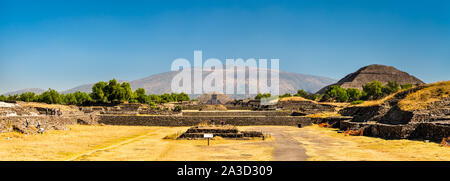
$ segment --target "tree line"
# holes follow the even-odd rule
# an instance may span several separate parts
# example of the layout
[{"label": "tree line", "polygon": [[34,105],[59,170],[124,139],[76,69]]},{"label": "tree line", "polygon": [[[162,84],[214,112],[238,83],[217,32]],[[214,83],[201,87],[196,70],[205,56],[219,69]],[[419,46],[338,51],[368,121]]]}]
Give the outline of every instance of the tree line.
[{"label": "tree line", "polygon": [[[388,95],[396,92],[400,90],[408,89],[414,86],[411,84],[406,84],[400,85],[395,82],[388,82],[385,86],[379,81],[373,81],[364,85],[362,90],[355,88],[349,88],[345,89],[338,85],[332,85],[327,89],[325,94],[312,94],[302,89],[298,90],[296,94],[292,95],[288,93],[278,96],[279,98],[295,96],[317,101],[326,102],[334,101],[339,102],[350,102],[354,104],[361,103],[366,100],[373,100],[380,99]],[[262,98],[267,98],[272,96],[269,92],[264,94],[257,94],[255,97],[256,100],[260,100]]]},{"label": "tree line", "polygon": [[120,83],[115,79],[113,79],[108,82],[101,81],[96,83],[92,86],[92,91],[90,94],[78,91],[73,93],[61,94],[57,91],[53,89],[50,89],[38,95],[32,92],[26,92],[19,95],[10,95],[8,96],[0,95],[0,101],[13,101],[36,102],[42,102],[50,104],[82,105],[116,104],[127,102],[132,103],[136,103],[149,104],[153,106],[157,104],[171,102],[186,101],[190,100],[189,94],[181,93],[173,93],[169,94],[167,93],[160,95],[152,95],[154,94],[147,95],[145,89],[140,88],[135,91],[132,91],[130,83],[126,82]]},{"label": "tree line", "polygon": [[328,88],[323,97],[322,95],[321,101],[327,101],[348,102],[352,102],[353,104],[357,104],[367,100],[375,100],[383,98],[387,96],[400,90],[408,89],[414,86],[411,84],[406,84],[400,85],[396,82],[388,82],[385,86],[379,81],[373,81],[366,84],[362,86],[362,91],[358,89],[354,88],[350,88],[346,89],[338,85],[334,85]]}]

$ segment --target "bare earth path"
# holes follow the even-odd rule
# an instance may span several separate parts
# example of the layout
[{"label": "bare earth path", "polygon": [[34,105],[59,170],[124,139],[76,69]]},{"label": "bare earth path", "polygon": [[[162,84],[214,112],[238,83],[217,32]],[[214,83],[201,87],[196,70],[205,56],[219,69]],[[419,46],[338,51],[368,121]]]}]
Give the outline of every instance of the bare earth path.
[{"label": "bare earth path", "polygon": [[316,125],[300,128],[287,126],[283,127],[279,126],[251,127],[247,129],[256,130],[260,130],[271,134],[275,138],[271,145],[274,147],[273,158],[275,160],[291,161],[298,160],[307,160],[312,161],[316,160],[329,161],[337,161],[341,160],[354,161],[384,161],[405,161],[416,160],[420,161],[429,160],[433,160],[450,161],[450,148],[440,147],[438,143],[408,140],[385,140],[380,138],[376,138],[363,136],[343,136],[345,134],[337,133],[337,129],[325,128],[321,128]]},{"label": "bare earth path", "polygon": [[301,143],[293,138],[292,134],[285,131],[287,129],[284,127],[273,127],[267,126],[269,127],[261,127],[251,128],[251,130],[259,131],[263,131],[265,133],[269,133],[276,140],[270,144],[274,147],[273,156],[274,161],[305,161],[308,157],[306,154],[306,150]]}]

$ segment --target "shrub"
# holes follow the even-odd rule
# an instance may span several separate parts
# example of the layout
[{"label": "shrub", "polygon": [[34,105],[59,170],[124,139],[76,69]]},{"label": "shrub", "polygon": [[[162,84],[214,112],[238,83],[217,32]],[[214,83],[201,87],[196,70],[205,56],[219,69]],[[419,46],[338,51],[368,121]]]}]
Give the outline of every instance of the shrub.
[{"label": "shrub", "polygon": [[378,99],[382,97],[383,97],[383,92],[382,90],[384,86],[383,86],[381,82],[377,81],[373,81],[371,82],[370,82],[365,85],[363,85],[363,90],[366,94],[366,98],[369,99]]},{"label": "shrub", "polygon": [[361,91],[359,89],[353,88],[348,88],[347,91],[347,93],[349,97],[349,101],[355,101],[360,100],[363,95]]},{"label": "shrub", "polygon": [[85,105],[91,103],[92,101],[91,97],[90,97],[87,93],[78,91],[72,94],[75,96],[77,104],[80,105]]},{"label": "shrub", "polygon": [[292,95],[288,93],[285,94],[281,95],[280,94],[279,98],[290,97],[292,97]]},{"label": "shrub", "polygon": [[9,95],[6,100],[9,101],[18,101],[19,99],[19,95],[15,94],[16,95]]},{"label": "shrub", "polygon": [[148,103],[148,99],[150,98],[146,95],[145,90],[146,89],[140,88],[136,90],[134,94],[136,101],[143,104]]},{"label": "shrub", "polygon": [[354,105],[360,104],[364,102],[363,100],[355,100],[357,101],[352,101],[351,104]]},{"label": "shrub", "polygon": [[93,85],[92,90],[92,94],[91,92],[90,96],[92,99],[94,101],[98,103],[104,103],[108,102],[108,98],[107,100],[108,94],[107,96],[105,90],[107,85],[106,82],[101,81]]},{"label": "shrub", "polygon": [[44,102],[48,104],[61,104],[62,102],[61,96],[60,95],[56,90],[50,89],[49,90],[39,95],[39,100],[40,102]]},{"label": "shrub", "polygon": [[260,100],[262,98],[268,98],[272,96],[270,93],[260,94],[262,93],[258,94],[257,93],[257,97],[256,95],[254,99],[256,100]]},{"label": "shrub", "polygon": [[173,109],[174,112],[181,112],[182,111],[182,107],[178,105],[174,107],[176,108]]},{"label": "shrub", "polygon": [[386,86],[382,88],[382,92],[386,95],[387,95],[397,92],[400,88],[399,84],[395,82],[391,82],[389,81],[386,85]]},{"label": "shrub", "polygon": [[7,97],[3,95],[0,95],[0,101],[6,101],[7,99]]},{"label": "shrub", "polygon": [[339,102],[345,102],[349,100],[349,97],[347,93],[346,89],[343,88],[338,85],[333,85],[327,90],[326,94],[331,98]]},{"label": "shrub", "polygon": [[401,89],[408,89],[414,86],[411,84],[403,84],[402,86],[401,84]]},{"label": "shrub", "polygon": [[26,92],[21,94],[19,99],[22,101],[27,102],[31,102],[36,101],[37,97],[36,97],[35,93],[31,92]]},{"label": "shrub", "polygon": [[308,98],[310,94],[304,90],[303,89],[299,89],[301,90],[298,90],[296,94],[293,96],[300,96],[298,97]]},{"label": "shrub", "polygon": [[78,103],[76,98],[74,94],[70,93],[69,93],[65,95],[61,95],[62,98],[64,103],[67,104],[73,105],[77,105]]}]

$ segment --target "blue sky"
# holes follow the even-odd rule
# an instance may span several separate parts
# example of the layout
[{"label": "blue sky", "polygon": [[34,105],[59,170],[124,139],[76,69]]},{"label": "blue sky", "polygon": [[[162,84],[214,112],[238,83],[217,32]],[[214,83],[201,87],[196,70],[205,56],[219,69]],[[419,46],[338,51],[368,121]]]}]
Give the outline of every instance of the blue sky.
[{"label": "blue sky", "polygon": [[380,64],[391,65],[408,72],[427,82],[450,79],[450,1],[379,0],[303,1],[269,1],[259,0],[251,1],[215,0],[193,1],[186,0],[144,1],[85,1],[81,0],[47,1],[0,0],[0,93],[26,88],[52,88],[63,90],[82,84],[115,78],[122,80],[134,80],[158,73],[169,71],[172,60],[182,57],[193,61],[193,50],[202,50],[204,58],[218,58],[224,61],[225,58],[280,58],[280,70],[329,77],[339,79],[363,66],[370,64]]}]

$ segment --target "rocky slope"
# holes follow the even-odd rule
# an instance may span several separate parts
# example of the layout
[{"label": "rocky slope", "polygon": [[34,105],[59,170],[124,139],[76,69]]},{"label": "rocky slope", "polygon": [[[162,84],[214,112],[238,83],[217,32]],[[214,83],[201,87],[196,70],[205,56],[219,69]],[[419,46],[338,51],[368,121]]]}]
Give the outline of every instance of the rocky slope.
[{"label": "rocky slope", "polygon": [[[423,94],[419,97],[431,96],[425,91],[420,91],[423,90],[432,88],[435,86],[439,86],[439,84],[431,84],[429,85],[422,85],[398,93],[382,103],[369,106],[353,106],[342,109],[339,113],[344,116],[352,116],[353,118],[349,121],[341,122],[340,128],[344,130],[351,129],[356,129],[363,130],[364,135],[393,139],[407,138],[410,139],[426,139],[440,141],[442,138],[450,136],[450,97],[448,97],[450,90],[443,90],[443,94],[438,97],[434,96],[433,101],[427,104],[425,108],[406,110],[402,109],[399,103],[403,100],[408,99],[411,95],[419,91]],[[424,101],[430,100],[432,98],[424,98]],[[450,84],[450,82],[446,82],[445,84]]]}]

